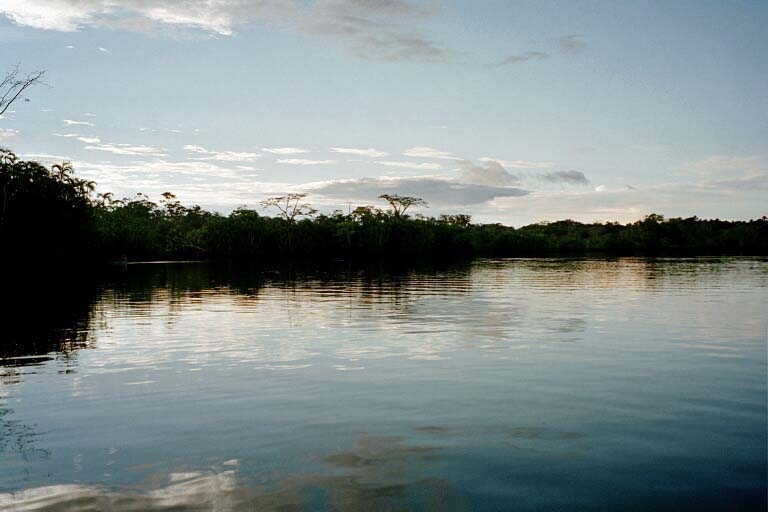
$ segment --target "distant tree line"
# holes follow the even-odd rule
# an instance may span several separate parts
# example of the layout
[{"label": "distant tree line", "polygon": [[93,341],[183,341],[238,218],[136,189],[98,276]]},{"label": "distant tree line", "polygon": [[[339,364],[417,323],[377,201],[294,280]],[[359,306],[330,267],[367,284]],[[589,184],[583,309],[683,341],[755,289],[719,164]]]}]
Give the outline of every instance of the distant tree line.
[{"label": "distant tree line", "polygon": [[55,266],[87,262],[170,259],[244,260],[253,262],[359,260],[431,260],[600,253],[613,255],[706,254],[741,254],[768,255],[768,218],[734,221],[668,218],[653,213],[640,221],[624,225],[614,222],[585,224],[570,220],[529,225],[518,229],[500,224],[473,224],[469,215],[411,216],[405,212],[412,206],[427,205],[421,198],[384,194],[379,197],[388,207],[359,206],[345,213],[318,214],[303,194],[289,194],[262,201],[260,210],[240,208],[226,215],[183,204],[169,191],[155,201],[140,193],[132,198],[117,199],[108,193],[94,195],[94,183],[75,177],[70,163],[55,164],[50,170],[37,162],[19,160],[12,152],[0,149],[0,261],[7,263],[46,263]]}]

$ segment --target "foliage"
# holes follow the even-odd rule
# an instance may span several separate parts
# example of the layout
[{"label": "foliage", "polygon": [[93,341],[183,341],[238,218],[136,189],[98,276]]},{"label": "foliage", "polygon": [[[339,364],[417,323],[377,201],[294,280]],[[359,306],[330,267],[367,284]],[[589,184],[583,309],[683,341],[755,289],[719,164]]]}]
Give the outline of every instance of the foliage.
[{"label": "foliage", "polygon": [[402,196],[395,194],[383,194],[378,197],[385,200],[390,204],[392,215],[397,218],[404,216],[407,209],[413,206],[422,206],[426,207],[427,203],[421,198],[410,196]]},{"label": "foliage", "polygon": [[71,173],[71,165],[67,163],[57,165],[52,172],[36,162],[19,160],[12,152],[0,148],[0,248],[0,259],[5,262],[34,262],[49,261],[59,264],[79,258],[91,250],[93,243],[93,211],[90,198],[94,183],[76,178]]}]

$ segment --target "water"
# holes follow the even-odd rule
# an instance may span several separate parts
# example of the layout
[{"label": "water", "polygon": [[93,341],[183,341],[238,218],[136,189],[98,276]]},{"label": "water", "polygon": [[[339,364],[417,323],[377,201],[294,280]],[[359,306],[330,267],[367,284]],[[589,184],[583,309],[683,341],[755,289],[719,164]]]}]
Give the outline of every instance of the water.
[{"label": "water", "polygon": [[[757,258],[702,259],[530,260],[481,261],[462,268],[394,273],[343,271],[293,274],[218,270],[199,264],[130,265],[99,288],[48,290],[32,287],[7,319],[0,363],[0,510],[764,510],[766,506],[766,404],[768,260]],[[33,321],[17,313],[30,307],[37,313]]]}]

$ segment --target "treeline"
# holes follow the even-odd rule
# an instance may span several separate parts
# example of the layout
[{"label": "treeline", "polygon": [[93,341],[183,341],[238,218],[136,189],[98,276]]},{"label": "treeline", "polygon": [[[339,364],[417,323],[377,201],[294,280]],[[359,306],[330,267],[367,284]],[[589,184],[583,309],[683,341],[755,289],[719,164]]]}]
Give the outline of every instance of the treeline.
[{"label": "treeline", "polygon": [[584,224],[570,220],[530,225],[518,229],[498,224],[472,224],[469,215],[408,216],[408,207],[424,204],[420,198],[392,195],[379,196],[388,207],[360,206],[346,213],[318,214],[300,193],[262,200],[262,210],[239,208],[228,216],[181,204],[171,192],[154,201],[140,193],[133,198],[115,199],[109,194],[94,195],[94,183],[74,177],[72,166],[66,163],[48,169],[38,163],[20,160],[8,151],[0,151],[0,259],[9,262],[48,262],[54,266],[69,263],[126,260],[188,259],[237,260],[253,262],[356,260],[431,260],[597,253],[620,255],[647,254],[768,254],[768,217],[749,221],[731,221],[670,218],[652,214],[641,221],[625,225],[610,223]]}]

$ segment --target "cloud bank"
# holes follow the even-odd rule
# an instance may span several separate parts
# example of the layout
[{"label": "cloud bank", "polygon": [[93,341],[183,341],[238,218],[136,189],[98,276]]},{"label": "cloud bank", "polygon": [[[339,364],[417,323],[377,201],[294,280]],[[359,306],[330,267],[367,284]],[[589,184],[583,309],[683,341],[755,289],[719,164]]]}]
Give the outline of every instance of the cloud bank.
[{"label": "cloud bank", "polygon": [[304,34],[336,40],[351,50],[354,55],[364,59],[442,61],[452,58],[453,52],[425,36],[415,23],[436,14],[433,1],[429,5],[406,0],[184,0],[54,0],[1,0],[0,12],[17,24],[46,30],[75,31],[87,27],[140,30],[197,30],[220,36],[230,36],[243,24],[262,23]]},{"label": "cloud bank", "polygon": [[339,180],[315,184],[308,184],[305,189],[324,196],[341,200],[356,200],[363,203],[372,201],[383,193],[415,196],[425,199],[428,203],[438,205],[473,205],[483,203],[499,197],[516,197],[526,195],[528,191],[512,187],[498,187],[466,183],[440,177],[424,176],[426,177],[385,177]]}]

